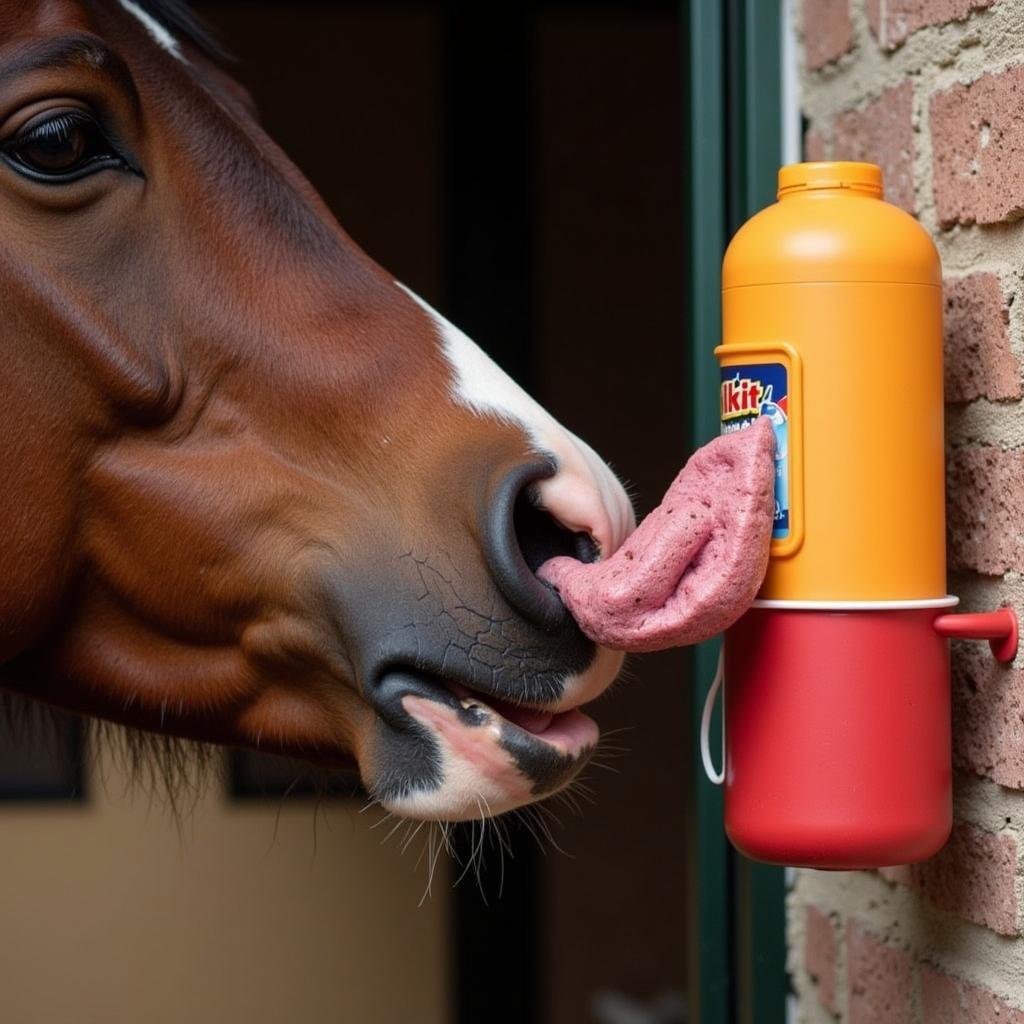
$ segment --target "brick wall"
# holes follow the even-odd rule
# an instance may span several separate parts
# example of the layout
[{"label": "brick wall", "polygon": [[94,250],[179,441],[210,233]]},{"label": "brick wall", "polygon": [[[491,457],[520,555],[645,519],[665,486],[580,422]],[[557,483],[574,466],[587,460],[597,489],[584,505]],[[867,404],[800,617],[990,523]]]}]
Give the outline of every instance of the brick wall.
[{"label": "brick wall", "polygon": [[[802,102],[809,125],[804,145],[809,159],[869,159],[882,165],[888,198],[919,218],[936,239],[944,265],[950,587],[966,609],[987,609],[1008,602],[1024,610],[1024,424],[1020,361],[1024,353],[1024,0],[794,0],[801,41]],[[995,664],[984,645],[956,644],[953,649],[955,828],[944,852],[924,864],[872,872],[797,872],[789,907],[789,956],[800,1021],[878,1024],[1024,1024],[1024,659],[1009,668]]]}]

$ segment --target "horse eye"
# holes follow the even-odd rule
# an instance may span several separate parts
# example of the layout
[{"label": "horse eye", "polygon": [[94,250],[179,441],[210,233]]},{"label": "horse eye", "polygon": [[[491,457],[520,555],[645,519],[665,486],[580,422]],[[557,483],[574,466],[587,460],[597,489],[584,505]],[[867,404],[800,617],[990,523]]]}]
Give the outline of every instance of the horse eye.
[{"label": "horse eye", "polygon": [[84,111],[75,109],[49,114],[31,121],[0,149],[9,164],[17,171],[36,180],[57,183],[73,181],[104,168],[126,166],[125,161],[114,148],[95,119]]}]

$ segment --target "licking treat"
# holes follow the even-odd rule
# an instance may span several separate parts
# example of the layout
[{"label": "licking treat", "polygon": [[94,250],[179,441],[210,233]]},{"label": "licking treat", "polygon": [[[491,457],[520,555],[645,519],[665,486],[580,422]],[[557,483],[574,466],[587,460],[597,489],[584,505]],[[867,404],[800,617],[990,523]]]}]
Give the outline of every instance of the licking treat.
[{"label": "licking treat", "polygon": [[585,635],[603,646],[626,651],[651,651],[701,642],[725,630],[747,609],[757,593],[766,572],[774,518],[775,438],[770,419],[760,416],[748,429],[720,436],[695,452],[668,490],[664,498],[617,551],[605,560],[589,564],[561,555],[542,564],[537,575],[555,587]]}]

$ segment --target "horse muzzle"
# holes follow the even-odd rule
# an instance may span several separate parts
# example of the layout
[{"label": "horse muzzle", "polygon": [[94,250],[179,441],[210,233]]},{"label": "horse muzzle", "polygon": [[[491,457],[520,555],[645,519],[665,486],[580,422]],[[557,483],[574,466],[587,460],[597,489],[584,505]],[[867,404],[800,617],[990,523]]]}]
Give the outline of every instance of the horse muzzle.
[{"label": "horse muzzle", "polygon": [[[538,458],[506,468],[480,493],[473,550],[408,553],[395,561],[403,574],[373,600],[354,601],[350,620],[369,615],[361,632],[369,659],[359,659],[360,693],[376,714],[375,730],[361,758],[364,780],[380,804],[408,818],[462,820],[502,813],[552,794],[569,784],[590,757],[599,739],[598,726],[580,707],[600,695],[620,672],[622,655],[593,644],[584,636],[552,586],[537,577],[536,569],[559,554],[589,562],[617,541],[601,526],[600,543],[587,527],[590,518],[577,514],[568,525],[545,502],[545,487],[559,475],[554,459]],[[589,495],[582,495],[575,510],[585,509]],[[594,504],[602,500],[592,486]]]},{"label": "horse muzzle", "polygon": [[383,806],[406,817],[433,820],[469,820],[503,813],[552,794],[568,784],[589,759],[600,737],[596,722],[577,707],[557,711],[500,698],[462,683],[406,668],[387,670],[373,687],[370,699],[378,716],[377,736],[373,745],[370,789]]}]

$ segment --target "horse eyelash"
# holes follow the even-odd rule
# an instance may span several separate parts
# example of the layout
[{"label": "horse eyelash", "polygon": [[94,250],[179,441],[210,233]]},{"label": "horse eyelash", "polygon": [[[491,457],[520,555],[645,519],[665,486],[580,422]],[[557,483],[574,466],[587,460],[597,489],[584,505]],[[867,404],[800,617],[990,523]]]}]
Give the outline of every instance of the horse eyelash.
[{"label": "horse eyelash", "polygon": [[14,155],[19,147],[32,142],[66,134],[76,125],[80,125],[93,128],[102,138],[110,153],[122,163],[125,169],[140,177],[144,177],[142,170],[111,138],[110,134],[97,118],[84,111],[75,109],[65,111],[52,115],[26,131],[24,128],[0,146],[0,151]]},{"label": "horse eyelash", "polygon": [[[65,135],[76,125],[95,125],[102,132],[102,128],[91,118],[86,115],[66,111],[48,118],[27,131],[22,130],[18,133],[7,143],[5,148],[12,148],[18,144]],[[107,134],[103,133],[105,140]]]}]

